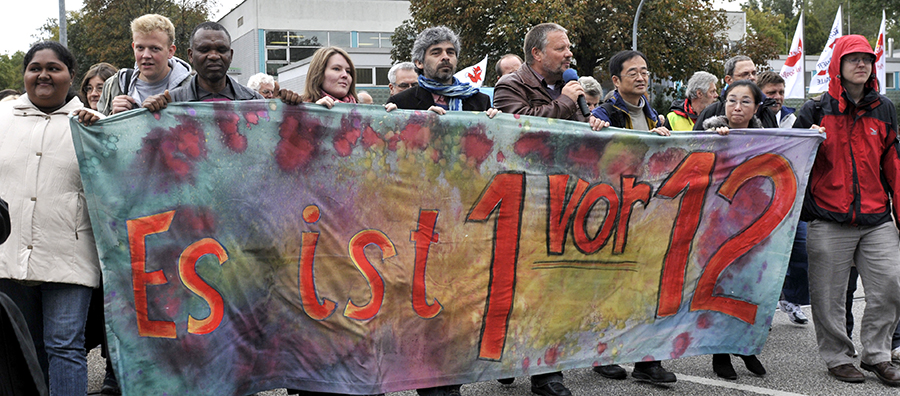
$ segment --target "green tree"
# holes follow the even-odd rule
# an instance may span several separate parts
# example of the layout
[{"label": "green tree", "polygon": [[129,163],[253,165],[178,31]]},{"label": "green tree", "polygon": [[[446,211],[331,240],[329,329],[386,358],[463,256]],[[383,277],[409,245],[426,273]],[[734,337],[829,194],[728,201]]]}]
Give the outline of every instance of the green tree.
[{"label": "green tree", "polygon": [[23,62],[25,53],[21,51],[18,51],[11,55],[5,54],[0,55],[0,89],[15,89],[21,92],[24,88],[23,75]]},{"label": "green tree", "polygon": [[[774,54],[773,59],[780,53],[785,53],[789,52],[790,38],[786,38],[784,31],[784,15],[778,14],[771,11],[757,9],[750,6],[746,6],[742,9],[745,13],[748,27],[747,32],[748,37],[754,38],[760,44],[764,44],[771,49]],[[745,48],[751,45],[744,45]]]},{"label": "green tree", "polygon": [[[487,54],[492,63],[505,53],[513,53],[523,56],[524,36],[533,25],[550,21],[555,22],[566,28],[572,45],[576,66],[582,75],[593,75],[603,82],[608,61],[617,51],[631,48],[633,19],[640,0],[564,0],[548,2],[509,0],[410,0],[412,18],[398,27],[392,40],[395,46],[392,57],[396,61],[408,60],[411,44],[418,32],[427,26],[446,25],[459,34],[462,46],[458,65],[465,66],[472,65]],[[721,60],[724,56],[725,40],[719,27],[725,26],[725,15],[712,9],[712,0],[655,0],[644,4],[641,12],[638,33],[638,49],[647,54],[650,68],[656,78],[688,79],[695,71],[706,70],[715,73],[721,73]],[[493,67],[489,67],[486,81],[496,81]]]}]

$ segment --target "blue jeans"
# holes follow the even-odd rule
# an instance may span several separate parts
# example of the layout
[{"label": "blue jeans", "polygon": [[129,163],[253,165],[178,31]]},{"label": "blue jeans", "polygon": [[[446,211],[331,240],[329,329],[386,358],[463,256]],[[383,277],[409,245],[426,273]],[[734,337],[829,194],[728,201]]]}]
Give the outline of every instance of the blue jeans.
[{"label": "blue jeans", "polygon": [[7,279],[0,279],[0,290],[8,295],[22,312],[32,337],[45,378],[49,378],[50,395],[85,395],[87,391],[87,369],[86,352],[84,346],[84,331],[92,288],[73,284],[51,283],[43,283],[33,286],[26,286],[18,282]]},{"label": "blue jeans", "polygon": [[799,221],[796,229],[796,233],[782,290],[783,300],[799,305],[804,305],[809,304],[808,260],[807,249],[807,222]]}]

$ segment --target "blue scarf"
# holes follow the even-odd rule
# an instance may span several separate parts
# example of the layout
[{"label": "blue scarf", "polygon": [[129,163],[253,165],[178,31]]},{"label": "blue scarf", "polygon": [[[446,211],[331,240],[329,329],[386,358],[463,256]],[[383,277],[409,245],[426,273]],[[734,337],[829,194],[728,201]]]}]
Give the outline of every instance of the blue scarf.
[{"label": "blue scarf", "polygon": [[478,88],[473,87],[468,83],[461,83],[457,78],[453,77],[453,84],[449,85],[443,84],[423,76],[419,74],[418,81],[418,85],[433,93],[448,98],[448,106],[450,111],[462,111],[462,100],[470,97],[479,92]]}]

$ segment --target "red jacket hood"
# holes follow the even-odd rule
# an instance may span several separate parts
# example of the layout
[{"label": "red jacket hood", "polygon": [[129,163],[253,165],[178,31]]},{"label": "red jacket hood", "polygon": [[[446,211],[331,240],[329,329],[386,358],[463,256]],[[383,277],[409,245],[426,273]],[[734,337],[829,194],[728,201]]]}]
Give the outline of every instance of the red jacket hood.
[{"label": "red jacket hood", "polygon": [[[849,35],[838,38],[835,42],[832,56],[828,71],[830,77],[828,94],[840,102],[840,111],[843,112],[846,105],[843,95],[844,89],[841,83],[841,59],[845,54],[856,53],[864,53],[871,54],[875,58],[875,53],[865,37],[860,35]],[[878,82],[875,73],[875,66],[873,65],[871,74],[866,86],[878,92]]]}]

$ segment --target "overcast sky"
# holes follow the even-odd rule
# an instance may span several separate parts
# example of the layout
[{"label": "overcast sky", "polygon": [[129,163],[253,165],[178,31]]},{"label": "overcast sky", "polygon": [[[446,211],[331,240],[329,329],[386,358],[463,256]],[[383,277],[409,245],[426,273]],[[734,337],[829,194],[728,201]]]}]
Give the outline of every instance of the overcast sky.
[{"label": "overcast sky", "polygon": [[[26,51],[35,39],[32,35],[37,35],[38,29],[50,18],[58,18],[58,8],[59,0],[3,0],[4,4],[3,9],[7,16],[0,25],[0,54],[6,54],[11,55],[17,51]],[[217,19],[238,5],[243,0],[217,0],[218,8],[213,14],[213,20]],[[716,4],[728,10],[739,10],[739,1],[715,0]],[[79,10],[83,5],[83,0],[66,0],[66,10]]]},{"label": "overcast sky", "polygon": [[[50,18],[59,18],[59,0],[30,0],[26,1],[16,0],[2,0],[5,4],[1,7],[7,16],[0,26],[0,54],[6,54],[11,55],[17,51],[26,51],[35,38],[31,36],[38,34],[38,29]],[[239,4],[243,0],[217,0],[218,8],[213,14],[214,20],[219,18]],[[82,9],[83,0],[65,0],[67,11]]]}]

